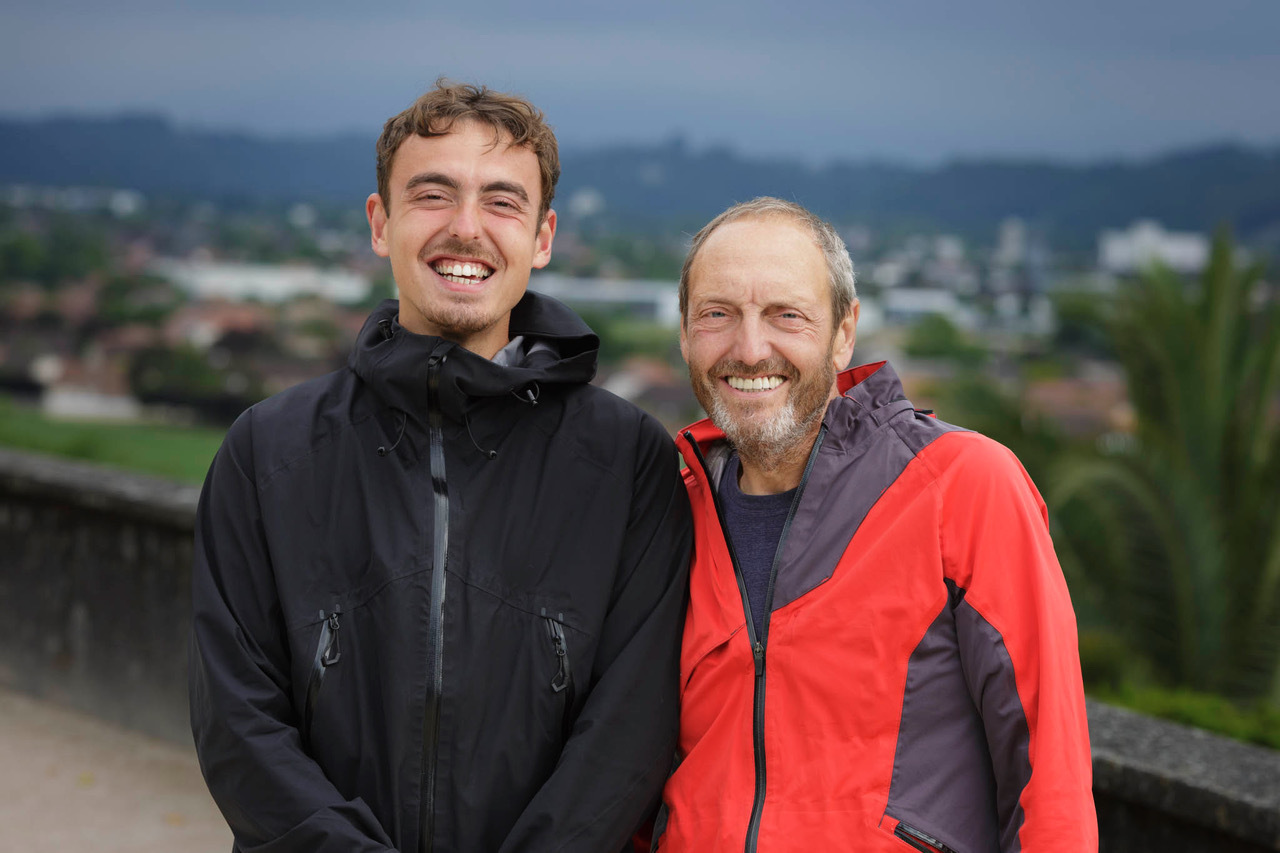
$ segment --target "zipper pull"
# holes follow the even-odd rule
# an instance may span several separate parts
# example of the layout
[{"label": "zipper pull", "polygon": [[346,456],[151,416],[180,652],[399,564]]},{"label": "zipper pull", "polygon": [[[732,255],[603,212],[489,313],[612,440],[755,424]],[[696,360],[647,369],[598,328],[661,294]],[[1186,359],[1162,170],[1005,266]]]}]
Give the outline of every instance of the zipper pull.
[{"label": "zipper pull", "polygon": [[758,641],[753,648],[753,655],[755,662],[755,673],[757,677],[763,676],[764,672],[765,658],[765,648],[762,642]]},{"label": "zipper pull", "polygon": [[[566,644],[562,626],[560,622],[548,615],[544,607],[540,613],[547,622],[548,632],[554,646],[558,661],[558,671],[551,684],[553,691],[559,693],[565,690],[569,685],[570,676]],[[563,614],[559,614],[559,619],[563,619]]]},{"label": "zipper pull", "polygon": [[321,658],[321,664],[325,667],[335,664],[341,659],[341,653],[339,641],[339,633],[340,625],[339,618],[340,610],[336,609],[327,617],[326,626],[329,632],[329,641]]}]

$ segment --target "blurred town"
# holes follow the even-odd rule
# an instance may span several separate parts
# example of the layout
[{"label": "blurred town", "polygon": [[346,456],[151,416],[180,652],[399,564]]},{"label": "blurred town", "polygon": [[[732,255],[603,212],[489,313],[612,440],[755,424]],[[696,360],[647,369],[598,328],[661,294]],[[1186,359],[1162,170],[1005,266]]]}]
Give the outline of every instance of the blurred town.
[{"label": "blurred town", "polygon": [[[137,191],[13,186],[0,190],[0,389],[51,417],[130,421],[142,419],[223,426],[257,399],[341,366],[371,306],[396,295],[387,263],[371,253],[362,212],[308,204],[228,210],[208,202],[155,204]],[[1153,220],[1098,234],[1096,255],[1061,253],[1023,220],[1010,216],[1000,224],[992,245],[976,244],[954,234],[925,232],[885,235],[858,224],[841,228],[855,262],[861,307],[857,361],[891,359],[916,395],[931,403],[958,371],[973,367],[1027,403],[1027,415],[1050,420],[1072,436],[1096,436],[1133,429],[1122,372],[1088,322],[1095,299],[1115,292],[1118,281],[1159,263],[1178,274],[1199,275],[1210,261],[1210,237],[1202,233],[1169,231]],[[571,304],[604,338],[599,384],[651,411],[673,430],[699,415],[679,357],[676,285],[689,234],[655,237],[597,236],[561,229],[550,268],[534,272],[531,287]],[[589,190],[567,200],[578,222],[589,219]]]}]

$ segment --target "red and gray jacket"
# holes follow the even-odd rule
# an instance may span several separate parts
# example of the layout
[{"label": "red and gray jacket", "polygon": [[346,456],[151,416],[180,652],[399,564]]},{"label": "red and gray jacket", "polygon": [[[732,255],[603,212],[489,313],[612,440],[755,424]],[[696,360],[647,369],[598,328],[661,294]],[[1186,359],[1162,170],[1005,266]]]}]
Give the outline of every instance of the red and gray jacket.
[{"label": "red and gray jacket", "polygon": [[1017,459],[1002,445],[914,410],[891,367],[882,362],[840,374],[841,397],[830,403],[775,555],[763,625],[752,625],[740,571],[725,532],[715,489],[728,451],[723,434],[707,420],[694,424],[678,436],[696,526],[689,606],[682,647],[680,761],[664,790],[666,817],[656,844],[661,851],[946,851],[1082,851],[1097,849],[1089,744],[1072,605],[1050,541],[1045,505]]}]

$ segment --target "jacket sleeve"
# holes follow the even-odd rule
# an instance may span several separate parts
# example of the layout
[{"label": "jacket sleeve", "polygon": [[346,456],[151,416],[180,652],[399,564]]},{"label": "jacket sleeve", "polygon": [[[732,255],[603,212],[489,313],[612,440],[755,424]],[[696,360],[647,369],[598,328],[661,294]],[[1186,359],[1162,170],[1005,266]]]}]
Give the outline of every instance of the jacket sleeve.
[{"label": "jacket sleeve", "polygon": [[289,652],[261,515],[251,447],[252,409],[232,427],[207,476],[197,512],[193,574],[193,620],[189,667],[189,690],[192,728],[200,765],[210,791],[235,835],[237,850],[270,853],[281,851],[387,851],[393,846],[365,802],[343,798],[304,748],[291,695]]},{"label": "jacket sleeve", "polygon": [[1097,825],[1091,787],[1091,757],[1079,659],[1075,618],[1065,581],[1053,550],[1044,503],[1016,458],[1006,448],[974,434],[974,442],[945,475],[942,542],[949,573],[965,591],[955,611],[958,644],[969,691],[981,715],[995,775],[1001,850],[1007,853],[1023,850],[1097,851]]},{"label": "jacket sleeve", "polygon": [[613,591],[590,677],[589,693],[553,772],[526,808],[499,849],[504,853],[519,851],[589,851],[595,853],[620,850],[656,803],[672,762],[677,730],[679,645],[686,602],[691,520],[687,496],[680,480],[673,444],[659,424],[646,417],[637,459],[631,509]]}]

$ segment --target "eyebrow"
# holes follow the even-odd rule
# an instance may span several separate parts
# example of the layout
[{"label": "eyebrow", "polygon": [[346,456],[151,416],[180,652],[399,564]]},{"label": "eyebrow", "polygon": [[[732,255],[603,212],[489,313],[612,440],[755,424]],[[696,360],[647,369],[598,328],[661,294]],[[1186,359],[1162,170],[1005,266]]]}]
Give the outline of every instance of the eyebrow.
[{"label": "eyebrow", "polygon": [[497,181],[484,185],[481,191],[485,193],[494,192],[504,192],[517,196],[523,203],[529,203],[529,197],[527,192],[521,184],[507,181]]},{"label": "eyebrow", "polygon": [[[437,185],[456,190],[460,190],[460,185],[457,180],[446,174],[438,172],[427,172],[418,174],[409,179],[403,192],[408,193],[422,185]],[[511,194],[517,197],[526,204],[530,201],[527,191],[521,184],[508,181],[493,181],[481,187],[481,193],[498,192],[503,192]]]},{"label": "eyebrow", "polygon": [[433,172],[418,174],[409,179],[405,187],[405,192],[407,193],[420,186],[427,184],[431,184],[443,186],[456,190],[460,188],[457,181],[444,173]]}]

